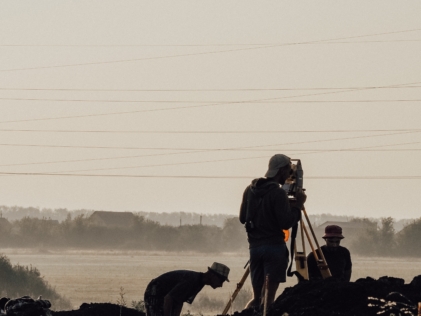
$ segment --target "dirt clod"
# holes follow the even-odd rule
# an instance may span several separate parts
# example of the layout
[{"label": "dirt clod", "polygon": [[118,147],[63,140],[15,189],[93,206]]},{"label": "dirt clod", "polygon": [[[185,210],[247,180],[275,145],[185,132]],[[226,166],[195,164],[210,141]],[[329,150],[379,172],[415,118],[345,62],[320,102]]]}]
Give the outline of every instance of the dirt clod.
[{"label": "dirt clod", "polygon": [[[421,275],[414,278],[411,283],[405,284],[403,279],[385,276],[376,280],[370,277],[359,279],[354,282],[345,282],[332,278],[324,280],[310,281],[304,281],[299,283],[293,287],[287,288],[283,292],[269,309],[267,316],[281,316],[285,314],[292,316],[359,316],[382,315],[417,315],[417,305],[421,300]],[[234,313],[242,316],[261,315],[261,312],[253,313],[250,309],[239,313]]]},{"label": "dirt clod", "polygon": [[52,316],[114,316],[118,315],[129,316],[145,316],[145,314],[137,310],[114,304],[108,303],[83,303],[78,310],[66,311],[56,311],[52,312]]}]

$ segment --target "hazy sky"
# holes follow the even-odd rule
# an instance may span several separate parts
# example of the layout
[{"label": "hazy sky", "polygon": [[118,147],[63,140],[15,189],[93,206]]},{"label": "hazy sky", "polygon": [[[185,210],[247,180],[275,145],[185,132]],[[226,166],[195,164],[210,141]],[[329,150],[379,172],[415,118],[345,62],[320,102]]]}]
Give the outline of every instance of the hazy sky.
[{"label": "hazy sky", "polygon": [[0,205],[11,205],[76,209],[80,208],[122,211],[187,212],[237,214],[243,191],[253,178],[264,176],[269,158],[276,153],[283,153],[303,161],[308,212],[375,217],[415,218],[420,216],[421,159],[421,1],[65,1],[0,1],[0,101],[2,114],[0,121]]}]

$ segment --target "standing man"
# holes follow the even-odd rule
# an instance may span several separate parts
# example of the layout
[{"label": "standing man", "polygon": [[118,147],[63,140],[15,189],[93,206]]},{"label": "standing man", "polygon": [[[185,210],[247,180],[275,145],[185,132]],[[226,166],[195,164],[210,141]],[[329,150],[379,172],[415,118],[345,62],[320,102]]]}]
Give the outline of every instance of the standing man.
[{"label": "standing man", "polygon": [[[323,237],[326,243],[321,249],[331,273],[332,277],[341,279],[349,282],[351,277],[352,269],[352,265],[350,253],[347,248],[340,246],[340,242],[344,237],[342,234],[342,227],[335,225],[329,225],[325,227],[325,233]],[[318,279],[322,279],[322,276],[318,267],[312,251],[307,258],[309,277],[310,280]]]},{"label": "standing man", "polygon": [[181,312],[184,302],[191,304],[194,300],[196,296],[202,289],[205,285],[209,285],[214,289],[221,287],[225,281],[229,282],[228,277],[230,269],[225,265],[220,263],[214,262],[210,268],[208,266],[208,271],[204,273],[187,270],[178,270],[168,272],[152,280],[147,287],[144,296],[146,311],[147,316],[179,316]]},{"label": "standing man", "polygon": [[283,154],[277,154],[270,158],[268,170],[264,178],[254,179],[244,192],[239,217],[241,223],[245,224],[248,237],[250,256],[250,270],[253,293],[253,299],[247,304],[246,308],[252,307],[257,308],[261,305],[263,289],[266,275],[269,275],[268,292],[268,304],[273,303],[280,282],[286,282],[286,272],[288,264],[288,251],[284,240],[285,236],[283,230],[289,229],[299,221],[301,216],[301,210],[306,199],[304,192],[300,188],[296,193],[296,201],[290,201],[286,193],[281,187],[289,177],[291,173],[291,159]]}]

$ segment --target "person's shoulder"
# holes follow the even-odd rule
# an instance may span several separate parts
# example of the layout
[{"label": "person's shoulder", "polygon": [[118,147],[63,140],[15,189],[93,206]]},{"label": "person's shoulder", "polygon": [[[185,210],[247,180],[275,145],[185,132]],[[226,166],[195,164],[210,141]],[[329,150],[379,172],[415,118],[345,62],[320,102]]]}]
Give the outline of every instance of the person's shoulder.
[{"label": "person's shoulder", "polygon": [[286,191],[283,189],[281,185],[275,182],[272,182],[271,185],[271,189],[269,193],[270,194],[272,194],[278,196],[282,198],[288,198]]},{"label": "person's shoulder", "polygon": [[197,277],[201,275],[203,273],[199,272],[190,270],[179,270],[180,274],[181,274],[186,277],[196,278]]},{"label": "person's shoulder", "polygon": [[188,274],[190,273],[188,272],[193,272],[195,271],[183,270],[172,270],[174,271],[169,271],[159,276],[158,278],[174,277],[178,276],[182,276]]},{"label": "person's shoulder", "polygon": [[339,250],[345,254],[350,254],[350,252],[346,247],[340,246],[339,245]]}]

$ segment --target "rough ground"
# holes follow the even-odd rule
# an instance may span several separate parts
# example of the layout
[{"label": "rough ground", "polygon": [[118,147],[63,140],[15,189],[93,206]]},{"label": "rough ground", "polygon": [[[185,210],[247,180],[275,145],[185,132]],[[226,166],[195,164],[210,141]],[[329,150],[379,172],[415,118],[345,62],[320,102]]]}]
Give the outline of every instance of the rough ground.
[{"label": "rough ground", "polygon": [[[332,278],[318,281],[305,281],[287,289],[278,297],[273,305],[268,312],[268,316],[282,316],[285,312],[290,316],[299,316],[303,315],[320,316],[342,316],[399,315],[418,315],[417,308],[418,302],[421,302],[421,275],[414,278],[410,284],[405,284],[403,279],[384,276],[376,280],[369,277],[363,279],[359,279],[355,282],[342,282]],[[249,316],[253,315],[253,311],[246,310],[236,315]]]},{"label": "rough ground", "polygon": [[115,304],[107,303],[94,303],[86,304],[88,303],[83,303],[78,310],[68,311],[60,311],[52,312],[52,316],[120,316],[118,315],[125,316],[145,316],[145,314],[141,312],[134,309],[122,307],[120,311],[120,306]]},{"label": "rough ground", "polygon": [[[418,316],[418,302],[421,302],[421,275],[414,278],[409,284],[405,284],[403,279],[385,276],[376,280],[369,277],[352,282],[342,282],[333,278],[317,281],[306,281],[299,283],[293,287],[286,288],[273,304],[268,311],[267,316],[368,316],[372,315],[399,316],[407,315],[412,316]],[[83,303],[78,310],[68,311],[52,311],[52,316],[146,316],[142,312],[132,309],[109,303]],[[235,316],[261,316],[261,311],[254,311],[250,309],[234,313]]]}]

